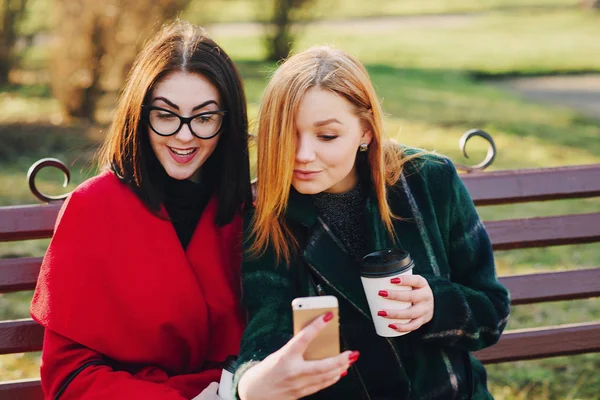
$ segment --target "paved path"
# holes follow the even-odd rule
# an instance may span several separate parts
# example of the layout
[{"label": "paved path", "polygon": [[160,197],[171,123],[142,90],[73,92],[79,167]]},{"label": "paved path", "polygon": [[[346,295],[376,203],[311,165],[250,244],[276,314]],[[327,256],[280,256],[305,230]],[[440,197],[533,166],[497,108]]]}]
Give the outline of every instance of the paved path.
[{"label": "paved path", "polygon": [[518,93],[527,98],[536,101],[560,105],[574,109],[588,116],[600,119],[600,74],[589,74],[585,75],[561,76],[549,76],[511,79],[493,82],[492,84]]},{"label": "paved path", "polygon": [[[531,100],[559,105],[571,108],[591,117],[600,119],[600,74],[591,74],[587,75],[561,76],[548,76],[489,81],[490,84],[515,92]],[[381,17],[331,21],[316,21],[308,23],[312,26],[334,29],[339,32],[349,32],[366,31],[382,33],[404,29],[425,28],[450,28],[466,26],[476,21],[483,13],[473,13],[469,14],[455,14]],[[249,22],[245,23],[220,23],[206,26],[209,33],[217,37],[227,36],[231,37],[260,34],[264,32],[265,26],[259,23]]]},{"label": "paved path", "polygon": [[[397,16],[381,17],[363,18],[344,20],[321,20],[310,22],[306,24],[312,27],[333,29],[338,32],[349,33],[354,33],[358,31],[366,31],[380,33],[405,29],[414,29],[415,27],[434,28],[451,28],[469,25],[479,17],[482,13],[474,13],[470,14],[419,15],[413,16]],[[235,23],[223,23],[209,24],[205,26],[209,34],[218,37],[233,37],[259,34],[263,33],[265,28],[264,24],[253,22],[239,22]]]}]

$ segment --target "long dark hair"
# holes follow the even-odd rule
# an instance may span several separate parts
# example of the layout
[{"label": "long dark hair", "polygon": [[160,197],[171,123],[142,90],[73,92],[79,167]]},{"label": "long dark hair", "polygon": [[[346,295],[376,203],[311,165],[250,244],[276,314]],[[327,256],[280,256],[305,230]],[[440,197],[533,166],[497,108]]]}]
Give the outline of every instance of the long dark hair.
[{"label": "long dark hair", "polygon": [[219,198],[219,207],[215,222],[221,226],[230,222],[235,214],[252,203],[250,180],[248,148],[248,123],[245,97],[239,73],[228,55],[199,27],[184,21],[177,20],[164,26],[144,47],[138,55],[132,67],[118,103],[114,120],[106,140],[99,153],[100,168],[109,168],[124,182],[128,185],[151,211],[158,213],[164,196],[160,178],[165,174],[149,143],[147,123],[142,119],[142,105],[146,103],[154,85],[164,76],[174,70],[201,74],[211,81],[220,93],[222,108],[227,110],[217,147],[203,165],[203,181],[209,185]]}]

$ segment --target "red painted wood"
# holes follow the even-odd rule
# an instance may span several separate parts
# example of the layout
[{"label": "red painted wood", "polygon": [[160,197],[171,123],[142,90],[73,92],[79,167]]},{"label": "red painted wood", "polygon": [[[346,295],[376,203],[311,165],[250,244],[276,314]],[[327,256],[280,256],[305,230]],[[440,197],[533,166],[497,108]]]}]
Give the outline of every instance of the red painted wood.
[{"label": "red painted wood", "polygon": [[553,168],[543,168],[462,174],[461,177],[469,191],[476,205],[485,205],[502,204],[559,199],[594,197],[600,196],[600,163],[591,165],[575,166]]},{"label": "red painted wood", "polygon": [[600,351],[600,322],[580,324],[519,330],[504,332],[499,342],[494,346],[475,352],[474,355],[481,361],[488,364],[519,360],[526,360],[568,355],[573,355]]},{"label": "red painted wood", "polygon": [[523,248],[541,247],[570,244],[590,243],[600,241],[600,213],[592,213],[588,214],[578,214],[562,216],[544,217],[484,222],[493,245],[494,250],[501,250]]},{"label": "red painted wood", "polygon": [[57,216],[63,202],[49,204],[0,207],[0,242],[32,239],[47,238],[51,237]]},{"label": "red painted wood", "polygon": [[30,319],[21,319],[23,320],[5,321],[0,321],[0,354],[9,354],[25,352],[38,351],[42,349],[44,330],[42,326]]},{"label": "red painted wood", "polygon": [[20,380],[0,382],[0,399],[13,400],[43,400],[44,396],[39,379],[24,379]]},{"label": "red painted wood", "polygon": [[534,274],[507,276],[499,277],[500,282],[508,288],[511,294],[511,303],[515,305],[537,303],[552,301],[580,299],[600,296],[600,268]]},{"label": "red painted wood", "polygon": [[4,259],[0,259],[0,293],[4,293],[34,289],[37,280],[42,259],[40,256],[36,258],[26,258]]}]

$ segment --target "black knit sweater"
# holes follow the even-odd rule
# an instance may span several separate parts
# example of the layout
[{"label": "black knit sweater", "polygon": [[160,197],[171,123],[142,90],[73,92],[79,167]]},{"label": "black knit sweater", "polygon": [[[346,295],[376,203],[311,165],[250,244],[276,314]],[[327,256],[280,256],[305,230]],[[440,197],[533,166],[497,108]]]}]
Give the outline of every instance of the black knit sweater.
[{"label": "black knit sweater", "polygon": [[189,180],[178,180],[168,177],[165,182],[164,190],[165,196],[164,205],[176,231],[178,237],[184,249],[186,249],[191,239],[203,211],[210,197],[211,191],[207,186],[201,183],[195,183]]}]

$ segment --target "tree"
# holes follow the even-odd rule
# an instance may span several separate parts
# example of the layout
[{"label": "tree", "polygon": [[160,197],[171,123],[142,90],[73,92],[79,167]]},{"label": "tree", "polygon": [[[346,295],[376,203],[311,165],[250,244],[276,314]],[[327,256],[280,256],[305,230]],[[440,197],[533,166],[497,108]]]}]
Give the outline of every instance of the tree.
[{"label": "tree", "polygon": [[307,9],[307,6],[314,0],[272,0],[273,10],[272,16],[268,22],[269,26],[267,27],[268,31],[266,37],[266,42],[268,53],[268,59],[272,61],[278,61],[287,57],[293,45],[294,38],[294,34],[292,33],[293,23],[298,21],[300,12]]},{"label": "tree", "polygon": [[9,74],[15,62],[14,46],[17,40],[17,29],[18,23],[25,13],[26,0],[0,0],[1,21],[0,28],[0,84],[4,84],[8,83]]},{"label": "tree", "polygon": [[582,0],[581,2],[582,6],[586,9],[595,10],[600,10],[600,0]]},{"label": "tree", "polygon": [[61,105],[65,119],[76,118],[93,121],[97,103],[105,85],[114,90],[120,87],[140,47],[148,36],[166,20],[175,17],[187,4],[189,0],[55,0],[55,9],[57,13],[56,46],[51,56],[50,66],[52,90]]}]

